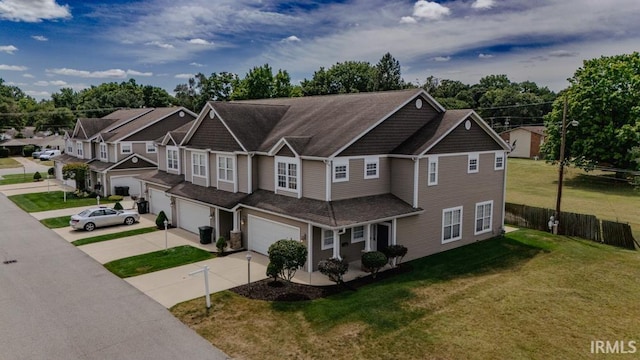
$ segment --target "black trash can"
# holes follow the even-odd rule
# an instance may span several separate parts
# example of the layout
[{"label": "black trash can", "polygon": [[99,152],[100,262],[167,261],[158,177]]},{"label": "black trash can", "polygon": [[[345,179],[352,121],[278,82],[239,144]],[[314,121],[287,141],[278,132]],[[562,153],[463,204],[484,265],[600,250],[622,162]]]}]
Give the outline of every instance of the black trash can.
[{"label": "black trash can", "polygon": [[200,242],[202,244],[211,244],[212,242],[212,238],[213,228],[210,226],[200,226],[199,228]]},{"label": "black trash can", "polygon": [[138,213],[141,214],[147,214],[148,212],[148,201],[144,200],[141,200],[137,202]]},{"label": "black trash can", "polygon": [[125,196],[129,196],[129,187],[127,186],[123,186],[122,189],[122,195]]},{"label": "black trash can", "polygon": [[115,186],[114,188],[115,192],[115,195],[118,195],[123,196],[123,187],[119,186]]}]

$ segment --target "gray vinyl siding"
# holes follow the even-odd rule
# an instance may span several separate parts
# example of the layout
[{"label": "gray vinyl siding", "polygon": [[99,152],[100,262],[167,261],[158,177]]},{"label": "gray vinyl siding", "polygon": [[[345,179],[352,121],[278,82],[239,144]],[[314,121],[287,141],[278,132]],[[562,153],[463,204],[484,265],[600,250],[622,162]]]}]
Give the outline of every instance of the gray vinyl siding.
[{"label": "gray vinyl siding", "polygon": [[[398,220],[397,237],[397,243],[408,247],[407,260],[410,260],[487,239],[498,235],[502,224],[504,170],[494,170],[494,153],[479,154],[480,169],[478,173],[467,174],[467,155],[439,156],[438,161],[438,185],[432,186],[427,186],[427,159],[420,159],[419,188],[419,206],[425,210],[420,216],[404,218]],[[442,213],[443,209],[449,208],[462,206],[462,239],[442,244]],[[475,210],[476,203],[485,202],[493,199],[492,216],[492,231],[475,236]]]},{"label": "gray vinyl siding", "polygon": [[[158,165],[158,169],[162,171],[167,171],[167,161],[166,150],[166,146],[158,145],[157,149],[158,153],[157,152]],[[171,172],[174,173],[176,172]]]},{"label": "gray vinyl siding", "polygon": [[107,144],[107,152],[108,158],[110,162],[118,162],[119,150],[115,144]]},{"label": "gray vinyl siding", "polygon": [[217,230],[218,237],[223,236],[227,241],[231,239],[230,238],[230,233],[233,229],[233,214],[234,213],[222,210],[218,210],[219,217],[218,221],[220,229]]},{"label": "gray vinyl siding", "polygon": [[364,179],[364,158],[349,159],[349,181],[341,182],[333,182],[331,189],[332,191],[331,200],[338,200],[389,193],[391,191],[390,158],[379,158],[379,177],[372,179]]},{"label": "gray vinyl siding", "polygon": [[285,145],[280,149],[276,155],[276,156],[295,157],[295,155],[293,151],[287,146]]},{"label": "gray vinyl siding", "polygon": [[428,154],[458,153],[465,152],[474,152],[496,150],[503,150],[499,143],[493,138],[472,119],[468,118],[472,125],[470,129],[466,130],[464,121],[459,125],[437,144],[433,148],[429,150]]},{"label": "gray vinyl siding", "polygon": [[251,177],[252,185],[252,190],[254,191],[259,188],[259,179],[262,175],[260,173],[259,163],[258,158],[254,156],[254,157],[251,158],[252,170],[252,179]]},{"label": "gray vinyl siding", "polygon": [[132,143],[132,149],[133,153],[141,155],[147,157],[146,148],[146,143],[142,143],[136,142],[137,143]]},{"label": "gray vinyl siding", "polygon": [[317,227],[313,227],[313,270],[316,271],[319,260],[327,259],[333,257],[333,249],[322,250],[323,233],[323,229]]},{"label": "gray vinyl siding", "polygon": [[391,158],[390,163],[391,189],[391,193],[409,204],[413,204],[414,178],[414,161],[410,159]]},{"label": "gray vinyl siding", "polygon": [[326,174],[325,170],[327,167],[324,162],[320,161],[303,160],[302,168],[303,172],[302,177],[302,183],[303,197],[325,201],[326,183]]},{"label": "gray vinyl siding", "polygon": [[191,181],[192,175],[191,153],[191,151],[185,149],[184,154],[184,158],[181,158],[180,168],[181,170],[185,175],[186,182],[187,181]]},{"label": "gray vinyl siding", "polygon": [[248,167],[247,161],[248,162],[247,156],[241,155],[236,156],[236,178],[238,182],[238,192],[248,193],[248,184],[251,179],[248,179],[248,172],[247,165]]},{"label": "gray vinyl siding", "polygon": [[[214,153],[207,153],[208,159],[208,170],[210,182],[211,186],[220,186],[223,182],[218,183],[217,176],[217,155]],[[189,158],[190,162],[192,160],[190,156]],[[233,187],[231,187],[231,191],[233,191]]]},{"label": "gray vinyl siding", "polygon": [[258,188],[270,191],[274,191],[274,158],[267,156],[257,156],[253,158],[258,164],[259,177],[258,178]]},{"label": "gray vinyl siding", "polygon": [[364,251],[365,245],[365,241],[354,243],[351,242],[351,233],[352,229],[347,229],[345,234],[340,235],[340,253],[342,258],[350,262],[356,261],[361,259],[362,252]]}]

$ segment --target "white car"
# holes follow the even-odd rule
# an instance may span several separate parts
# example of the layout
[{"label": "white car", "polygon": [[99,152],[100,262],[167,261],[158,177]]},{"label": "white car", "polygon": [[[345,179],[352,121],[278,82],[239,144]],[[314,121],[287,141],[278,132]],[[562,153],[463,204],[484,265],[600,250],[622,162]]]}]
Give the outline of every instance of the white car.
[{"label": "white car", "polygon": [[140,216],[137,212],[129,210],[117,210],[105,207],[88,208],[76,215],[72,216],[69,224],[73,229],[78,230],[83,229],[87,231],[93,231],[95,228],[122,224],[131,225],[139,221]]},{"label": "white car", "polygon": [[61,154],[60,150],[48,150],[44,152],[39,156],[39,159],[43,161],[49,160],[53,157]]}]

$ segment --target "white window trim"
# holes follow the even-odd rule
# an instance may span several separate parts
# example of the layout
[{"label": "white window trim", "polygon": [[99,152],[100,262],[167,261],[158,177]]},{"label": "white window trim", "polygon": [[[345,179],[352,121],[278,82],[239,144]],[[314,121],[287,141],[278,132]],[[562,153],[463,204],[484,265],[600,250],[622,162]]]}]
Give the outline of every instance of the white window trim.
[{"label": "white window trim", "polygon": [[[462,239],[463,221],[463,209],[462,205],[457,207],[447,208],[442,210],[441,238],[442,244],[444,244]],[[454,237],[445,240],[445,233],[444,229],[446,225],[445,224],[445,217],[446,213],[450,212],[454,212],[456,211],[460,211],[460,219],[459,223],[460,229],[458,237]],[[453,221],[452,223],[451,225],[453,225]]]},{"label": "white window trim", "polygon": [[[430,186],[438,185],[438,157],[429,157],[428,161],[427,172],[427,185]],[[431,179],[431,174],[435,175],[433,182]],[[435,168],[433,172],[432,171],[432,164],[434,164]]]},{"label": "white window trim", "polygon": [[[99,153],[100,159],[108,162],[108,151],[107,144],[103,142],[99,143]],[[104,149],[104,153],[103,151]]]},{"label": "white window trim", "polygon": [[[365,242],[365,226],[356,226],[351,229],[351,243]],[[355,238],[355,228],[357,228],[360,227],[362,228],[362,237],[360,238]]]},{"label": "white window trim", "polygon": [[[230,183],[235,183],[235,177],[236,161],[234,156],[224,155],[217,155],[216,164],[217,162],[217,177],[218,181],[220,181]],[[221,178],[221,171],[220,162],[222,158],[229,160],[231,160],[231,179],[227,179],[226,176],[226,171],[230,169],[225,168],[225,178]]]},{"label": "white window trim", "polygon": [[[364,179],[374,179],[379,178],[380,170],[379,157],[369,157],[364,159]],[[376,166],[376,171],[375,175],[368,175],[367,172],[367,165],[369,165],[370,164],[375,164]]]},{"label": "white window trim", "polygon": [[[505,166],[505,153],[503,152],[497,152],[495,153],[494,164],[494,170],[504,170]],[[501,166],[498,166],[498,159],[500,158],[502,159]]]},{"label": "white window trim", "polygon": [[[334,160],[333,163],[333,170],[332,172],[333,182],[345,182],[349,181],[349,160],[347,159],[345,160]],[[337,167],[341,167],[344,166],[345,168],[345,177],[343,178],[337,178],[336,175],[337,175],[336,170]]]},{"label": "white window trim", "polygon": [[[491,201],[480,202],[475,204],[475,213],[474,230],[474,234],[477,235],[485,233],[492,231],[493,215],[493,200],[489,200]],[[488,218],[489,218],[489,223],[487,228],[485,230],[484,225],[484,219],[488,217],[483,215],[483,229],[479,230],[477,228],[477,223],[479,219],[478,216],[478,209],[479,205],[484,207],[486,205],[490,205],[491,209]]]},{"label": "white window trim", "polygon": [[74,154],[73,142],[71,140],[67,140],[66,143],[66,148],[67,154],[72,155]]},{"label": "white window trim", "polygon": [[[130,142],[123,142],[121,143],[120,144],[120,154],[132,154],[133,152],[133,144]],[[129,152],[125,152],[125,146],[129,148],[130,150]]]},{"label": "white window trim", "polygon": [[[203,152],[192,152],[191,155],[191,168],[192,174],[191,172],[192,177],[207,178],[208,170],[208,166],[207,153]],[[195,160],[196,156],[200,157],[201,156],[205,157],[204,158],[204,173],[203,175],[199,174],[196,174],[194,170]],[[198,165],[199,169],[200,165]]]},{"label": "white window trim", "polygon": [[78,157],[83,158],[84,158],[83,144],[81,141],[77,141],[79,142],[76,142],[76,153]]},{"label": "white window trim", "polygon": [[[274,177],[275,181],[274,185],[277,190],[281,190],[289,192],[293,192],[300,195],[301,183],[301,167],[300,162],[298,158],[286,157],[275,157],[274,166]],[[287,164],[285,187],[279,186],[278,175],[278,164],[280,163]],[[290,177],[288,164],[296,165],[296,189],[289,188],[289,179]]]},{"label": "white window trim", "polygon": [[[179,151],[177,147],[171,146],[167,146],[166,149],[166,162],[167,170],[170,170],[177,171],[179,174],[180,170]],[[176,168],[169,167],[169,155],[170,151],[175,151],[176,156],[175,161],[176,159]]]},{"label": "white window trim", "polygon": [[[321,250],[324,250],[333,249],[333,247],[335,243],[334,233],[333,230],[331,230],[323,229],[321,243]],[[329,232],[331,233],[332,241],[331,245],[329,245],[325,244],[325,240],[327,239],[327,232]]]},{"label": "white window trim", "polygon": [[[146,145],[146,152],[149,153],[157,153],[157,147],[156,147],[154,142],[152,141],[147,141],[145,147]],[[151,148],[151,152],[150,150]]]},{"label": "white window trim", "polygon": [[[468,153],[467,172],[470,173],[478,173],[480,164],[479,163],[479,154],[477,153],[470,153],[469,155]],[[476,163],[475,169],[472,169],[471,166],[473,160],[475,160],[475,165]]]}]

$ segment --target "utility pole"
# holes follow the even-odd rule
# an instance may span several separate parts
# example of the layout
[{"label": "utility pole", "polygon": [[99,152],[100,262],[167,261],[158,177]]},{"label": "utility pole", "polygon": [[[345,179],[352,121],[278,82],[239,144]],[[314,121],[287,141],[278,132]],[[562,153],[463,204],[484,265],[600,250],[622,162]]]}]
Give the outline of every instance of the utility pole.
[{"label": "utility pole", "polygon": [[[563,183],[565,152],[566,130],[567,99],[565,94],[564,101],[563,114],[562,119],[561,136],[561,140],[559,162],[558,183],[556,204],[555,215],[555,219],[558,223],[557,227],[560,225],[561,202]],[[558,229],[556,228],[556,232],[559,233]]]}]

